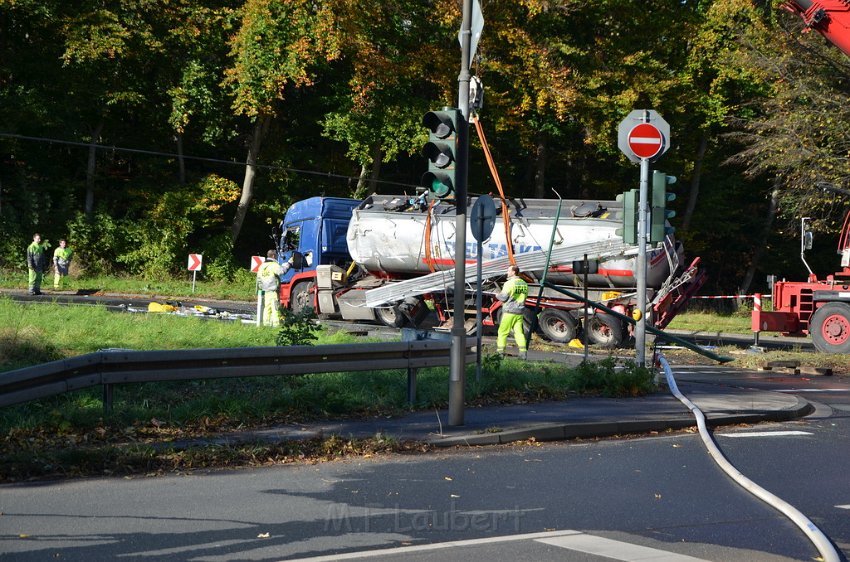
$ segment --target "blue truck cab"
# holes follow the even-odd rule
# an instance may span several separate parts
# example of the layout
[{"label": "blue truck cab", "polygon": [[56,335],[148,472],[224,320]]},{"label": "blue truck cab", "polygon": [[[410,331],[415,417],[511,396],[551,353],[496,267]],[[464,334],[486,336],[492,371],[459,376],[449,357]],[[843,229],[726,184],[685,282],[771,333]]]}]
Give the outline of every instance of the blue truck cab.
[{"label": "blue truck cab", "polygon": [[[284,302],[288,301],[289,290],[293,284],[314,277],[317,265],[335,265],[346,267],[351,261],[346,240],[346,236],[353,209],[360,204],[360,200],[328,197],[313,197],[295,203],[288,209],[280,226],[281,234],[280,246],[278,254],[280,263],[286,262],[297,252],[294,266],[281,277],[282,286],[281,297]],[[302,259],[296,258],[299,253]]]}]

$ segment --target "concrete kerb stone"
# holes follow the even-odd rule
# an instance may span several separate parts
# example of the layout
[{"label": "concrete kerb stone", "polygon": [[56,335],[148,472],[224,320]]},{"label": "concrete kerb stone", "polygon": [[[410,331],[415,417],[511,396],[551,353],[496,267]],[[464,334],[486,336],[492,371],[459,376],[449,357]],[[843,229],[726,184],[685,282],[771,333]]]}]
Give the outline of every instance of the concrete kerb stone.
[{"label": "concrete kerb stone", "polygon": [[[545,441],[568,440],[582,438],[601,438],[619,435],[629,435],[680,430],[698,426],[693,416],[684,416],[679,419],[671,417],[655,419],[629,420],[556,424],[549,424],[508,429],[492,433],[471,433],[463,435],[445,436],[435,436],[427,440],[428,444],[439,447],[495,445],[528,440]],[[709,427],[715,427],[748,423],[775,422],[788,421],[801,418],[814,412],[815,406],[796,396],[796,405],[787,409],[727,413],[711,413],[706,415],[706,422]]]}]

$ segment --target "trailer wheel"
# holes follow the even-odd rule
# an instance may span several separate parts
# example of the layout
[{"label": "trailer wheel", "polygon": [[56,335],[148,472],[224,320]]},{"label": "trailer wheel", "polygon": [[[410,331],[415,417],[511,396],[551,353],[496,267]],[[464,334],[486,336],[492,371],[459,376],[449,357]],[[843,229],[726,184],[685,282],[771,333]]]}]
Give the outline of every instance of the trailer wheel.
[{"label": "trailer wheel", "polygon": [[819,351],[825,353],[850,353],[850,306],[844,303],[832,302],[824,305],[817,309],[811,318],[809,328],[815,348]]},{"label": "trailer wheel", "polygon": [[538,318],[538,322],[540,330],[545,337],[551,341],[557,343],[568,343],[576,337],[576,321],[569,312],[556,309],[545,309],[540,314]]},{"label": "trailer wheel", "polygon": [[293,287],[290,297],[290,307],[294,314],[302,314],[308,310],[315,310],[313,290],[314,286],[314,282],[300,282]]},{"label": "trailer wheel", "polygon": [[615,348],[621,344],[623,340],[623,326],[621,321],[617,318],[611,315],[602,313],[598,313],[590,318],[586,327],[587,334],[590,341],[604,348],[609,349]]},{"label": "trailer wheel", "polygon": [[406,319],[404,315],[399,309],[397,305],[392,305],[384,307],[376,308],[374,310],[376,318],[385,325],[392,328],[399,328],[403,326]]}]

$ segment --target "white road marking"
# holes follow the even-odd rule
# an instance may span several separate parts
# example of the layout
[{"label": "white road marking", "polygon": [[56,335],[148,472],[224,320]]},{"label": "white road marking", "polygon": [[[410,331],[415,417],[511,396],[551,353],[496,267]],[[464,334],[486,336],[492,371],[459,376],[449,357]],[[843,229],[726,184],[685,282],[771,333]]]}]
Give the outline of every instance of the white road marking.
[{"label": "white road marking", "polygon": [[535,541],[575,551],[609,558],[622,561],[661,562],[700,562],[701,559],[623,542],[585,534],[572,535],[543,539],[539,539]]},{"label": "white road marking", "polygon": [[333,562],[346,560],[370,559],[382,556],[401,555],[489,544],[501,542],[512,542],[530,540],[578,552],[608,557],[615,560],[649,562],[707,562],[701,559],[628,543],[585,534],[574,530],[545,532],[428,544],[354,552],[290,560],[287,562]]},{"label": "white road marking", "polygon": [[850,510],[850,504],[846,505],[837,505],[834,507],[841,509],[845,509]]},{"label": "white road marking", "polygon": [[373,550],[290,560],[289,562],[329,562],[341,560],[354,560],[389,555],[394,555],[439,550],[456,547],[473,546],[483,544],[528,540],[574,534],[580,534],[580,531],[565,530],[558,531],[534,533],[522,535],[515,535],[458,541],[455,541]]},{"label": "white road marking", "polygon": [[780,437],[789,436],[812,435],[812,432],[798,431],[760,431],[758,432],[749,432],[727,433],[719,433],[718,436],[727,437]]},{"label": "white road marking", "polygon": [[780,392],[792,393],[803,392],[818,393],[822,392],[824,393],[833,392],[846,392],[850,391],[850,388],[846,388],[842,389],[838,388],[829,388],[825,389],[779,389],[775,391]]}]

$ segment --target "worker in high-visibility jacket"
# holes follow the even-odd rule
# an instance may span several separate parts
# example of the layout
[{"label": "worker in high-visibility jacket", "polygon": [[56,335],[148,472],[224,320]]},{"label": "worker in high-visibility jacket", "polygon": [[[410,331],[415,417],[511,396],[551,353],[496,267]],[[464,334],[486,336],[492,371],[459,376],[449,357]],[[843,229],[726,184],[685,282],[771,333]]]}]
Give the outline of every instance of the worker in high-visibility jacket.
[{"label": "worker in high-visibility jacket", "polygon": [[512,264],[507,271],[508,280],[497,295],[497,299],[504,303],[502,307],[503,311],[499,325],[497,340],[497,350],[498,354],[504,354],[508,336],[512,330],[519,352],[519,357],[524,360],[527,356],[527,342],[524,332],[523,314],[528,293],[528,285],[519,275],[519,268]]},{"label": "worker in high-visibility jacket", "polygon": [[280,301],[279,289],[280,287],[280,276],[286,273],[292,266],[292,258],[286,263],[282,265],[278,263],[277,258],[276,250],[268,250],[266,259],[257,271],[257,290],[262,293],[263,305],[261,323],[264,325],[276,327],[280,325],[280,317],[279,313]]},{"label": "worker in high-visibility jacket", "polygon": [[33,237],[33,241],[27,248],[28,281],[28,289],[30,295],[41,295],[41,285],[44,273],[48,266],[47,250],[51,245],[46,239],[43,243],[39,233],[35,233]]},{"label": "worker in high-visibility jacket", "polygon": [[53,257],[54,273],[54,289],[57,290],[64,288],[65,277],[69,275],[69,268],[73,255],[73,250],[67,246],[67,242],[64,238],[59,241],[59,246],[55,249]]}]

